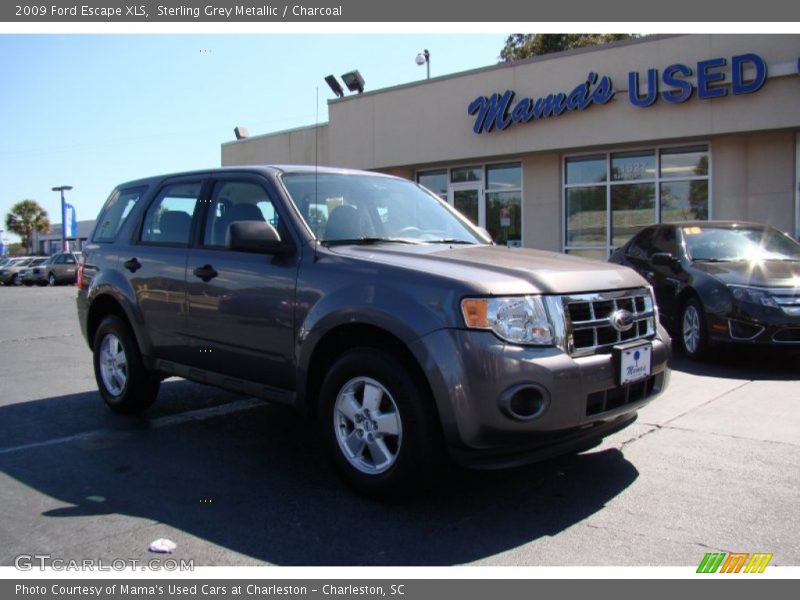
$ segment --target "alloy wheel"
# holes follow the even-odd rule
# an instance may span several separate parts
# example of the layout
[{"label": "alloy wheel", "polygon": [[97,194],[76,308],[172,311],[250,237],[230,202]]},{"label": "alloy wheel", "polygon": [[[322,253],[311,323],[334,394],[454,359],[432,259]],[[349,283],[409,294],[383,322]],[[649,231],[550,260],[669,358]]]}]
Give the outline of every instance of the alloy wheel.
[{"label": "alloy wheel", "polygon": [[693,354],[697,352],[700,344],[701,329],[700,318],[695,307],[691,304],[686,306],[683,319],[682,327],[684,347],[688,353]]},{"label": "alloy wheel", "polygon": [[100,349],[99,362],[102,382],[107,391],[114,396],[118,396],[122,394],[125,388],[128,378],[128,370],[127,359],[124,347],[119,339],[116,335],[109,333],[103,338]]},{"label": "alloy wheel", "polygon": [[402,441],[402,425],[397,406],[390,392],[379,382],[369,377],[357,377],[347,382],[340,390],[335,401],[333,414],[336,439],[345,458],[358,471],[370,475],[377,475],[390,469],[396,462]]}]

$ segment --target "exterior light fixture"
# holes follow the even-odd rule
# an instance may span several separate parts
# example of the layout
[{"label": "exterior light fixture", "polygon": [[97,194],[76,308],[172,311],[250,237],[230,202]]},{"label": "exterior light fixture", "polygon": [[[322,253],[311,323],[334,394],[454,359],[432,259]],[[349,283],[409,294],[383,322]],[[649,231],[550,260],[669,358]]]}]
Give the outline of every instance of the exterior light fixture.
[{"label": "exterior light fixture", "polygon": [[341,86],[333,75],[329,75],[324,78],[326,82],[336,96],[340,98],[344,96],[344,92]]},{"label": "exterior light fixture", "polygon": [[344,83],[351,92],[355,92],[362,93],[364,90],[364,80],[358,70],[356,70],[346,73],[341,76]]},{"label": "exterior light fixture", "polygon": [[427,70],[427,78],[430,78],[430,52],[426,49],[417,55],[415,61],[417,65],[421,66],[425,63]]},{"label": "exterior light fixture", "polygon": [[233,129],[237,140],[245,139],[249,137],[249,132],[246,127],[238,126]]}]

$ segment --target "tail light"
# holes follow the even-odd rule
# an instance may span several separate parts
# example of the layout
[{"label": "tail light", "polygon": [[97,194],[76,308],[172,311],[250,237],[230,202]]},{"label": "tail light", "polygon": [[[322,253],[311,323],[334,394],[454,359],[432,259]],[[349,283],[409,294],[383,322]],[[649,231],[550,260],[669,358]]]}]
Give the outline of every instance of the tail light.
[{"label": "tail light", "polygon": [[82,283],[83,277],[84,265],[86,258],[85,254],[83,254],[79,262],[76,274],[76,287],[81,290],[83,286]]}]

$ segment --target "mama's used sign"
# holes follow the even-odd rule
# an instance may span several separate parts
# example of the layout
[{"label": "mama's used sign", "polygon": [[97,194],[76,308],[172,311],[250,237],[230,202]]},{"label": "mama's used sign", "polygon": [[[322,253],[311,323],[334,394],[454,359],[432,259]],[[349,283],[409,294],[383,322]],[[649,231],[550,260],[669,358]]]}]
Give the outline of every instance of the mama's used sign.
[{"label": "mama's used sign", "polygon": [[[628,100],[635,107],[648,107],[660,100],[675,104],[686,102],[696,92],[699,99],[708,99],[756,92],[764,85],[767,75],[766,62],[756,54],[748,53],[734,56],[730,60],[730,71],[725,70],[728,65],[728,58],[718,58],[700,61],[694,67],[682,64],[672,64],[660,72],[654,68],[648,68],[644,82],[637,71],[628,73]],[[516,93],[511,90],[486,96],[478,96],[468,106],[468,114],[475,117],[473,131],[478,134],[499,130],[504,130],[515,124],[555,117],[570,111],[582,111],[595,104],[606,104],[616,96],[611,78],[590,72],[584,81],[568,92],[556,92],[537,98],[524,97],[516,101]],[[747,80],[744,72],[750,70]]]}]

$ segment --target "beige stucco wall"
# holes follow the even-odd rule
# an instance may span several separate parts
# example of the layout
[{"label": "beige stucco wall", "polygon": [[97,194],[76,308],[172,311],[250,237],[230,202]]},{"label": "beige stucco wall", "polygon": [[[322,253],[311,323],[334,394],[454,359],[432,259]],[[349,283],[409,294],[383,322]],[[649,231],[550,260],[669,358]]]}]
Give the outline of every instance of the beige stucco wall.
[{"label": "beige stucco wall", "polygon": [[221,166],[259,164],[314,164],[327,165],[331,163],[328,152],[328,124],[323,125],[315,126],[285,131],[270,135],[252,137],[242,140],[223,144],[221,150]]},{"label": "beige stucco wall", "polygon": [[713,217],[719,219],[737,219],[768,223],[784,231],[792,232],[794,224],[794,186],[795,136],[791,131],[737,136],[725,136],[715,139],[712,146],[713,190]]},{"label": "beige stucco wall", "polygon": [[556,153],[529,155],[522,161],[523,175],[523,246],[528,247],[561,252],[562,242],[562,235],[561,231],[563,227],[560,178],[560,155]]}]

